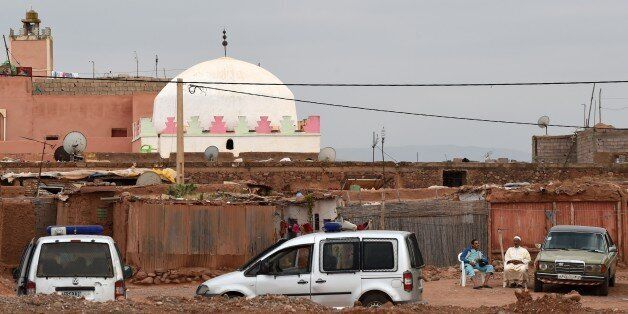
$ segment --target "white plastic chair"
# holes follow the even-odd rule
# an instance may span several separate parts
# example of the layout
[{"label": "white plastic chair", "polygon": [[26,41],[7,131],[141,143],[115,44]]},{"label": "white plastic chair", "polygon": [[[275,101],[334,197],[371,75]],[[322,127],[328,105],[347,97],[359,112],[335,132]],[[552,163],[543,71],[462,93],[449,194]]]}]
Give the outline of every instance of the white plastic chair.
[{"label": "white plastic chair", "polygon": [[[466,279],[465,264],[463,260],[462,259],[462,252],[458,254],[458,261],[460,262],[461,274],[461,286],[464,287],[466,286]],[[476,269],[473,270],[476,274],[476,276],[480,276],[480,282],[484,282],[484,273],[483,273]]]}]

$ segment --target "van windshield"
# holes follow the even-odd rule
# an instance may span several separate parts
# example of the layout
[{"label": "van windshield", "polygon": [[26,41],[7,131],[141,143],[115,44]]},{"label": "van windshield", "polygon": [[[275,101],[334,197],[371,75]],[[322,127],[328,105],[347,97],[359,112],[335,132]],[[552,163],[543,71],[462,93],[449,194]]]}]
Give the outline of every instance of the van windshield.
[{"label": "van windshield", "polygon": [[99,277],[110,278],[114,275],[109,245],[106,243],[84,242],[58,242],[56,243],[48,243],[42,244],[37,270],[37,277]]},{"label": "van windshield", "polygon": [[287,239],[283,238],[282,238],[275,243],[264,250],[249,260],[243,265],[236,270],[240,271],[244,270],[250,266],[260,258],[264,255],[266,254],[280,245],[287,241]]}]

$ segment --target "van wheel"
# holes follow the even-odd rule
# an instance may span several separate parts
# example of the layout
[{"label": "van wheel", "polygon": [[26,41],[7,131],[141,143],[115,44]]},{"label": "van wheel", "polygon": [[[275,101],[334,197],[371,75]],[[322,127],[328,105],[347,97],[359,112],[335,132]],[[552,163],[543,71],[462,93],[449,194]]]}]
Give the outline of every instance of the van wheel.
[{"label": "van wheel", "polygon": [[607,277],[605,277],[605,279],[603,283],[597,287],[596,294],[600,296],[607,296],[609,291],[609,278]]},{"label": "van wheel", "polygon": [[543,283],[539,280],[538,280],[535,275],[534,284],[534,292],[543,292]]},{"label": "van wheel", "polygon": [[227,293],[223,293],[222,296],[223,297],[227,299],[237,298],[244,297],[244,295],[238,292],[225,292]]},{"label": "van wheel", "polygon": [[360,301],[364,307],[379,307],[383,305],[388,302],[391,302],[390,298],[385,294],[381,292],[370,292],[363,296],[360,300]]}]

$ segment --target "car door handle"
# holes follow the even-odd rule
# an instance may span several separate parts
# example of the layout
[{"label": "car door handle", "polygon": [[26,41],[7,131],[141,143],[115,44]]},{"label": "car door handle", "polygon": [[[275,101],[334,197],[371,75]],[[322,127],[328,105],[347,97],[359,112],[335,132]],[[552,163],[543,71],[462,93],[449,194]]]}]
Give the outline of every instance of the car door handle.
[{"label": "car door handle", "polygon": [[326,282],[326,280],[320,279],[319,279],[315,281],[316,283],[321,284]]},{"label": "car door handle", "polygon": [[307,281],[306,281],[302,279],[296,283],[301,284],[306,284],[309,282]]}]

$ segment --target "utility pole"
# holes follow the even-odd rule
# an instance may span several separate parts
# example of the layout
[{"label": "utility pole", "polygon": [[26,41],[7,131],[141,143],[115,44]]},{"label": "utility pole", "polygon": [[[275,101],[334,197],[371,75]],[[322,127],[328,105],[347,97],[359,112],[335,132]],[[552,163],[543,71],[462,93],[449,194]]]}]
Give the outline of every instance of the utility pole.
[{"label": "utility pole", "polygon": [[386,214],[385,199],[385,193],[384,188],[386,183],[385,172],[385,166],[384,149],[385,133],[385,129],[383,126],[381,133],[381,141],[382,147],[381,145],[382,157],[382,178],[381,197],[380,220],[380,230],[384,230],[385,228],[385,218]]},{"label": "utility pole", "polygon": [[134,51],[134,57],[136,64],[136,78],[139,78],[139,61],[137,53],[137,51]]},{"label": "utility pole", "polygon": [[158,78],[158,55],[156,55],[155,58],[155,78]]},{"label": "utility pole", "polygon": [[582,104],[583,108],[583,127],[586,127],[586,104]]},{"label": "utility pole", "polygon": [[91,64],[92,62],[92,78],[95,78],[95,63],[94,61],[90,61]]},{"label": "utility pole", "polygon": [[[587,127],[589,127],[590,116],[592,107],[593,106],[593,102],[595,87],[595,83],[593,83],[593,87],[591,96],[590,101],[590,103],[587,117],[586,126]],[[595,122],[595,117],[594,120]]]},{"label": "utility pole", "polygon": [[372,146],[372,161],[374,164],[375,158],[375,149],[377,145],[379,138],[378,140],[378,135],[374,132],[373,131]]},{"label": "utility pole", "polygon": [[176,174],[177,172],[176,181],[177,184],[184,184],[184,141],[183,134],[184,130],[183,115],[183,86],[182,79],[178,77],[177,82],[177,121],[176,119],[177,127],[177,142],[176,165]]},{"label": "utility pole", "polygon": [[602,123],[602,90],[600,87],[598,97],[598,109],[599,123]]}]

